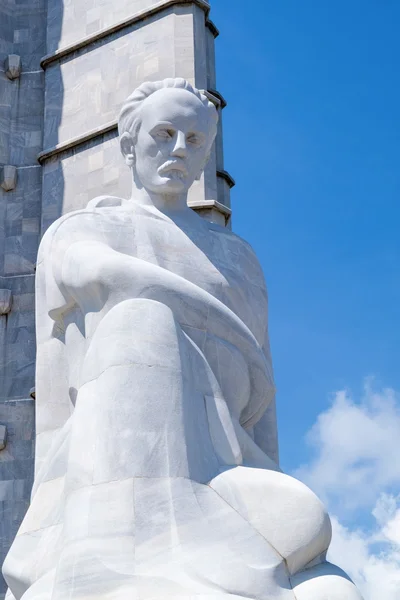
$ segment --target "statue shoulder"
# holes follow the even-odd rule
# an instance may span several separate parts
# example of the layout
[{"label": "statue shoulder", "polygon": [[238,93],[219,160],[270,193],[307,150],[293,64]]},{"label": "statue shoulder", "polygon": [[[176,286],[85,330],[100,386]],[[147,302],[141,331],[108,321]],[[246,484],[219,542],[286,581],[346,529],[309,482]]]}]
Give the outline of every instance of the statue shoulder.
[{"label": "statue shoulder", "polygon": [[265,288],[265,281],[262,268],[255,252],[250,243],[231,231],[219,225],[209,222],[208,227],[209,231],[218,238],[221,251],[229,260],[234,262],[237,269],[241,271],[244,276],[250,283],[260,287]]},{"label": "statue shoulder", "polygon": [[257,257],[250,243],[245,240],[235,233],[228,229],[217,224],[211,222],[207,222],[208,227],[211,233],[214,233],[221,241],[221,243],[228,245],[236,250],[241,252],[245,254],[254,261],[258,263]]},{"label": "statue shoulder", "polygon": [[[57,320],[65,309],[73,304],[73,300],[63,286],[62,272],[65,254],[72,245],[79,242],[99,241],[104,243],[107,239],[105,233],[109,228],[110,211],[102,207],[93,206],[94,202],[86,208],[74,211],[63,215],[53,222],[43,235],[39,248],[36,272],[36,283],[37,297],[46,308],[45,313],[49,315],[53,320]],[[105,205],[108,206],[117,206],[117,203]]]},{"label": "statue shoulder", "polygon": [[90,201],[86,208],[76,210],[61,216],[51,224],[44,234],[40,243],[38,254],[38,264],[51,253],[50,248],[61,243],[64,247],[76,241],[86,239],[95,238],[101,234],[101,224],[107,216],[107,211],[103,211],[102,208],[116,207],[122,205],[122,200],[118,198],[106,196],[101,196]]}]

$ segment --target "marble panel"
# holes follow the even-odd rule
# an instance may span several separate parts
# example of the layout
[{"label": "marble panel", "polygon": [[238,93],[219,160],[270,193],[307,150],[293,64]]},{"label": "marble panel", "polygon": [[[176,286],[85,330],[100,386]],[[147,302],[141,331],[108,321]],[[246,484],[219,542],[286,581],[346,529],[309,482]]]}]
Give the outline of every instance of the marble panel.
[{"label": "marble panel", "polygon": [[[215,143],[216,147],[216,166],[217,170],[222,171],[224,170],[224,163],[223,140],[223,110],[220,110],[220,116],[218,126],[218,132]],[[227,206],[231,206],[228,203]]]},{"label": "marble panel", "polygon": [[12,119],[14,113],[14,109],[16,101],[16,93],[18,85],[17,81],[11,81],[6,77],[5,72],[0,70],[0,163],[7,164],[10,162],[10,138]]},{"label": "marble panel", "polygon": [[42,234],[50,226],[53,221],[63,214],[85,207],[91,199],[101,195],[107,195],[128,198],[131,192],[131,174],[124,162],[119,150],[119,144],[116,130],[86,143],[75,150],[67,151],[47,161],[44,166],[43,171]]},{"label": "marble panel", "polygon": [[207,85],[208,89],[216,89],[216,74],[215,51],[215,39],[213,34],[211,30],[207,28],[206,35],[206,46],[207,68]]},{"label": "marble panel", "polygon": [[42,149],[44,100],[44,72],[37,72],[35,73],[23,73],[19,79],[13,81],[9,81],[9,85],[15,87],[14,96],[14,103],[12,109],[12,132],[10,138],[9,161],[11,164],[19,166],[37,165],[37,156]]},{"label": "marble panel", "polygon": [[[159,80],[168,77],[182,77],[202,88],[206,87],[205,65],[194,68],[194,20],[194,15],[202,15],[203,25],[203,37],[205,37],[204,14],[198,7],[172,7],[143,23],[132,26],[97,42],[56,63],[49,65],[46,71],[46,95],[44,148],[47,149],[115,120],[122,103],[131,92],[145,80]],[[200,80],[195,82],[195,75]]]},{"label": "marble panel", "polygon": [[6,0],[0,3],[0,65],[3,65],[6,56],[13,53],[22,57],[22,71],[28,71],[36,70],[40,68],[40,61],[46,50],[46,29],[45,25],[46,13],[46,0]]},{"label": "marble panel", "polygon": [[[192,59],[194,66],[195,74],[194,78],[195,84],[198,88],[206,90],[208,87],[208,63],[207,48],[208,44],[207,39],[208,31],[205,26],[205,12],[198,6],[192,6],[193,20],[192,31],[184,30],[181,24],[177,23],[177,26],[181,25],[182,32],[177,38],[177,47],[180,40],[185,40],[185,36],[191,35],[192,39],[192,43],[194,46]],[[181,46],[182,59],[187,57],[190,38],[186,38],[186,49]],[[181,76],[178,72],[177,76]]]},{"label": "marble panel", "polygon": [[[10,545],[18,529],[28,507],[33,478],[33,465],[35,432],[34,411],[34,404],[32,400],[25,399],[20,401],[0,402],[0,424],[6,425],[8,434],[6,447],[0,453],[0,563],[2,563]],[[0,576],[0,596],[5,593],[6,587],[4,580]]]},{"label": "marble panel", "polygon": [[34,385],[36,348],[35,339],[35,319],[34,274],[20,277],[0,278],[0,286],[11,288],[12,296],[12,309],[8,315],[0,316],[0,402],[12,399],[29,397],[29,391]]},{"label": "marble panel", "polygon": [[214,141],[209,161],[207,164],[200,180],[195,182],[189,192],[188,199],[189,204],[193,203],[194,204],[200,203],[205,200],[219,200],[218,195],[216,172],[216,158],[215,143]]},{"label": "marble panel", "polygon": [[225,178],[219,176],[218,178],[217,176],[217,181],[218,199],[220,203],[228,207],[228,209],[231,205],[230,196],[230,188]]},{"label": "marble panel", "polygon": [[120,0],[116,2],[112,0],[72,0],[68,2],[61,2],[57,0],[48,0],[47,52],[52,53],[59,49],[75,43],[106,28],[116,24],[160,3],[160,0]]},{"label": "marble panel", "polygon": [[2,3],[0,6],[0,60],[1,70],[4,71],[3,66],[7,55],[13,53],[14,45],[14,15],[12,9],[11,4],[7,3]]},{"label": "marble panel", "polygon": [[3,258],[2,271],[3,275],[13,276],[23,274],[34,273],[39,237],[39,227],[41,207],[41,170],[39,166],[26,166],[18,169],[18,180],[16,188],[9,192],[0,191],[0,204],[3,208],[2,228],[0,232],[0,243],[3,250]]},{"label": "marble panel", "polygon": [[42,148],[42,134],[44,102],[43,98],[44,94],[44,74],[40,72],[34,73],[23,73],[19,79],[10,80],[0,71],[0,162],[18,166],[37,165],[36,157]]}]

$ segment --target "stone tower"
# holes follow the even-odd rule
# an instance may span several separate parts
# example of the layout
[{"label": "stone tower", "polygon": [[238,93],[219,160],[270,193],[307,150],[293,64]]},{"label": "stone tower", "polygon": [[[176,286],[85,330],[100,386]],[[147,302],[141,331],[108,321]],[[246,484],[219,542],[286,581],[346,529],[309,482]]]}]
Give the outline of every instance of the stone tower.
[{"label": "stone tower", "polygon": [[[128,197],[130,188],[129,171],[118,157],[116,119],[121,103],[142,81],[182,76],[208,94],[221,111],[226,103],[217,90],[215,71],[214,40],[219,31],[209,19],[210,6],[206,0],[4,0],[0,5],[0,262],[0,565],[28,506],[33,475],[34,425],[35,326],[34,319],[34,285],[37,249],[41,236],[49,225],[62,214],[85,206],[90,199],[103,194]],[[234,182],[223,166],[222,125],[220,119],[220,131],[209,163],[202,179],[192,187],[189,204],[205,218],[230,227],[230,189]],[[6,587],[0,582],[0,596]]]}]

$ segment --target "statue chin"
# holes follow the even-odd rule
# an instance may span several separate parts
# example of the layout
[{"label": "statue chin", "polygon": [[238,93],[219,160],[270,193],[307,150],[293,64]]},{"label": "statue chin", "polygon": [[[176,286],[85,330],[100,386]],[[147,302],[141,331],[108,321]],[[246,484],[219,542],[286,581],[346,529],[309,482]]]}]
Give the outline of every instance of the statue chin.
[{"label": "statue chin", "polygon": [[[79,600],[83,598],[159,600],[195,598],[199,600],[361,600],[355,586],[343,572],[325,560],[332,533],[329,517],[319,499],[303,484],[282,473],[271,457],[276,454],[275,390],[268,339],[267,292],[261,268],[250,246],[237,236],[186,211],[165,214],[155,206],[154,196],[184,196],[193,173],[200,172],[209,149],[200,140],[214,141],[217,111],[197,89],[188,93],[184,80],[168,80],[154,84],[158,100],[149,116],[148,161],[180,154],[192,167],[171,170],[163,176],[142,178],[144,189],[131,201],[105,196],[92,200],[86,209],[64,215],[47,230],[40,245],[37,267],[36,469],[31,504],[2,569],[9,587],[8,600]],[[160,133],[151,123],[173,123]],[[267,450],[254,432],[260,425]],[[177,110],[183,103],[188,120]],[[171,84],[186,88],[171,92]],[[184,145],[191,138],[193,148]]]},{"label": "statue chin", "polygon": [[[151,180],[143,177],[141,181],[136,175],[135,179],[138,189],[144,189],[151,196],[158,196],[162,197],[167,196],[180,196],[189,192],[190,186],[185,176],[184,177],[180,171],[175,173],[169,173],[168,175],[158,176],[156,180]],[[133,196],[135,196],[135,190],[133,190]]]},{"label": "statue chin", "polygon": [[181,172],[175,171],[177,172],[171,172],[166,176],[162,176],[163,182],[158,188],[160,194],[181,194],[189,191],[189,186],[186,178]]}]

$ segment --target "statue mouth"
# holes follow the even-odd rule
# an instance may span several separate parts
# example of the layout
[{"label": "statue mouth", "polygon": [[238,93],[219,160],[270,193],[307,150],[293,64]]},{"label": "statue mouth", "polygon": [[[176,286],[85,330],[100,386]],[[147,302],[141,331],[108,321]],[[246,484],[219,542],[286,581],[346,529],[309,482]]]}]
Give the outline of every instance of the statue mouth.
[{"label": "statue mouth", "polygon": [[180,162],[171,160],[163,164],[158,170],[158,174],[162,176],[167,175],[171,177],[175,177],[179,179],[183,179],[188,176],[187,170],[184,165]]}]

